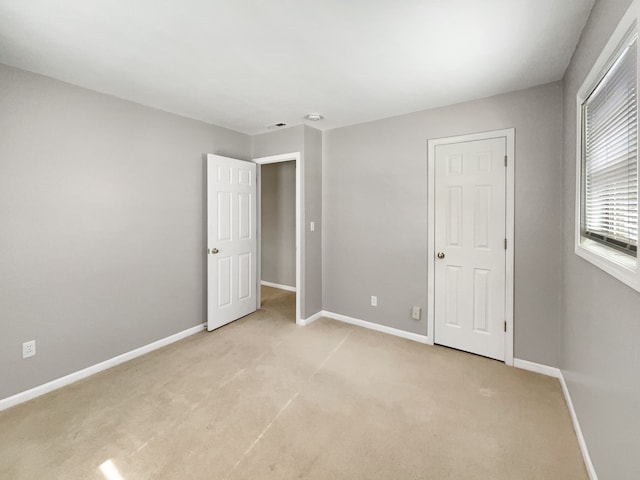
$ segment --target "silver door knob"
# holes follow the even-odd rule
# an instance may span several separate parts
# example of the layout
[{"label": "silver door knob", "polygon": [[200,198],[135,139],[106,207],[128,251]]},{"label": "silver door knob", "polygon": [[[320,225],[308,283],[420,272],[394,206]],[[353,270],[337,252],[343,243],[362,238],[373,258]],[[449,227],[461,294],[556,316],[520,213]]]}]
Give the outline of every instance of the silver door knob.
[{"label": "silver door knob", "polygon": [[445,258],[445,254],[443,252],[439,252],[438,254],[437,252],[437,258],[439,259],[443,259]]},{"label": "silver door knob", "polygon": [[213,248],[211,251],[212,254],[216,254],[220,252],[219,251],[217,248]]}]

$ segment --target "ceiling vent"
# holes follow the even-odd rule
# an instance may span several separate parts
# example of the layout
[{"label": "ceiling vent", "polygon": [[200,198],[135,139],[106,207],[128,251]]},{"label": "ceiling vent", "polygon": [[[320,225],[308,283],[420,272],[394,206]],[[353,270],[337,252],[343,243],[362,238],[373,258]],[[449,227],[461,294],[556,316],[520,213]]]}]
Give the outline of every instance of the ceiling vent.
[{"label": "ceiling vent", "polygon": [[272,129],[281,128],[286,126],[287,125],[286,122],[277,122],[277,123],[265,126],[267,127],[265,128]]}]

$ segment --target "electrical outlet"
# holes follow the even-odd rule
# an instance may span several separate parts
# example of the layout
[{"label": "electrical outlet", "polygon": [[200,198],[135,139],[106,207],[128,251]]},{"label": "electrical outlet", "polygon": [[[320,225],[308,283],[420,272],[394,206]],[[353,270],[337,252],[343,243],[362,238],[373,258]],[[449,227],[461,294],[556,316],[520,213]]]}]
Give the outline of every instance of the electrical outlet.
[{"label": "electrical outlet", "polygon": [[23,359],[26,358],[31,357],[36,355],[36,343],[35,339],[30,341],[26,342],[23,343]]},{"label": "electrical outlet", "polygon": [[412,309],[412,319],[416,320],[420,320],[421,312],[421,308],[418,306],[413,306]]},{"label": "electrical outlet", "polygon": [[313,232],[315,231],[315,223],[316,222],[312,221],[310,223],[310,231]]},{"label": "electrical outlet", "polygon": [[371,306],[377,307],[377,296],[371,296]]}]

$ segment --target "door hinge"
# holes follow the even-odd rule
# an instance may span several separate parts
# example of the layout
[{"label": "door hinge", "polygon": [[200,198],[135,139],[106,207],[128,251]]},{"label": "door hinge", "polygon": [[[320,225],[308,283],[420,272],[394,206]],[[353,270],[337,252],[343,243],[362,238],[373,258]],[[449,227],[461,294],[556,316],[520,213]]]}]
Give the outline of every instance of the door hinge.
[{"label": "door hinge", "polygon": [[507,167],[507,161],[508,163],[507,158],[508,158],[506,154],[504,157],[504,166]]},{"label": "door hinge", "polygon": [[504,242],[504,249],[507,250],[508,246],[508,241],[505,237]]},{"label": "door hinge", "polygon": [[504,332],[507,332],[507,321],[504,321]]}]

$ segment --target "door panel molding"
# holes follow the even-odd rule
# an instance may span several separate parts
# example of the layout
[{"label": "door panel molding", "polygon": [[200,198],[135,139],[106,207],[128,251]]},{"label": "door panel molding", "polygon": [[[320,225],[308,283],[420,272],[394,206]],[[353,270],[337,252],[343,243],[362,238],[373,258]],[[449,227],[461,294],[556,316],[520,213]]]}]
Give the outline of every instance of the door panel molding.
[{"label": "door panel molding", "polygon": [[[507,241],[505,271],[505,318],[506,322],[505,347],[505,364],[513,366],[514,320],[513,310],[514,302],[514,228],[515,220],[514,216],[515,206],[515,128],[504,129],[450,137],[431,139],[427,141],[428,187],[428,207],[427,211],[428,231],[428,238],[427,317],[427,340],[428,344],[434,344],[435,298],[435,163],[435,150],[438,145],[444,145],[500,138],[505,138],[507,160],[506,173],[506,198],[505,233]],[[449,168],[452,173],[462,169],[460,162],[454,162],[450,161]],[[482,166],[482,158],[478,158],[478,164]]]}]

